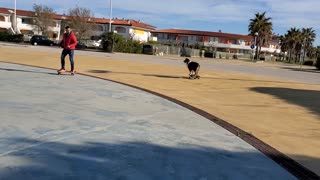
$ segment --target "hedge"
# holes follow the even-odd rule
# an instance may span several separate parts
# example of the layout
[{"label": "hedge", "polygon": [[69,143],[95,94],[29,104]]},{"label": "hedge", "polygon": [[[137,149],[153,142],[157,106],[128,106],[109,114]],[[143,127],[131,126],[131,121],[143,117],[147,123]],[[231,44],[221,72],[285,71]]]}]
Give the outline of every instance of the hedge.
[{"label": "hedge", "polygon": [[23,34],[16,34],[12,35],[6,32],[0,32],[0,41],[16,42],[19,43],[24,41]]},{"label": "hedge", "polygon": [[103,49],[108,52],[111,52],[112,50],[112,45],[113,47],[113,51],[117,52],[128,53],[133,53],[142,54],[142,43],[141,45],[138,41],[132,40],[127,40],[122,36],[118,34],[110,33],[104,33],[106,34],[102,35],[103,43]]}]

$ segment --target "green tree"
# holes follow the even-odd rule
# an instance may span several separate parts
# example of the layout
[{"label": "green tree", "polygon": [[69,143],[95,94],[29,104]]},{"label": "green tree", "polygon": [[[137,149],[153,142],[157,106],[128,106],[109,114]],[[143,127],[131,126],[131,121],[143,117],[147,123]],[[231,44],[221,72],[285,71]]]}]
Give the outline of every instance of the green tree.
[{"label": "green tree", "polygon": [[296,55],[297,54],[297,50],[300,42],[301,42],[301,33],[299,29],[295,28],[291,28],[291,29],[287,31],[287,32],[282,40],[281,45],[282,47],[286,47],[286,49],[283,48],[282,50],[287,50],[289,55],[289,61],[290,63],[292,59],[292,55]]},{"label": "green tree", "polygon": [[258,33],[258,35],[256,38],[256,46],[259,48],[256,48],[256,55],[258,60],[261,52],[261,47],[264,46],[268,45],[271,38],[273,28],[272,21],[271,23],[272,18],[268,17],[266,17],[266,12],[262,12],[264,13],[256,13],[254,18],[249,20],[251,21],[250,22],[248,28],[249,34],[255,37],[255,34]]},{"label": "green tree", "polygon": [[114,33],[110,32],[112,33],[107,32],[102,35],[102,38],[103,42],[102,42],[104,50],[108,52],[111,52],[110,48],[113,48],[113,51],[117,52],[130,53],[137,53],[141,54],[142,52],[142,46],[138,41],[132,40],[126,40],[122,35]]},{"label": "green tree", "polygon": [[54,17],[55,13],[53,9],[43,5],[39,5],[35,4],[34,3],[33,8],[34,13],[32,18],[33,20],[33,25],[35,26],[35,30],[39,31],[37,32],[41,31],[43,35],[48,35],[50,30],[50,28],[54,23]]},{"label": "green tree", "polygon": [[[293,60],[293,55],[295,56],[294,59],[296,63],[301,57],[302,56],[303,58],[307,55],[311,58],[315,52],[314,53],[313,42],[315,41],[316,35],[313,29],[311,28],[302,28],[302,30],[295,28],[290,28],[285,35],[281,37],[281,48],[282,52],[288,52],[289,54],[289,61],[291,62],[292,58]],[[302,48],[304,49],[304,53],[302,54],[301,52]]]},{"label": "green tree", "polygon": [[307,54],[312,54],[314,49],[313,46],[314,40],[315,42],[316,35],[315,30],[314,32],[313,28],[303,28],[302,30],[303,46],[304,48],[303,61],[305,57]]}]

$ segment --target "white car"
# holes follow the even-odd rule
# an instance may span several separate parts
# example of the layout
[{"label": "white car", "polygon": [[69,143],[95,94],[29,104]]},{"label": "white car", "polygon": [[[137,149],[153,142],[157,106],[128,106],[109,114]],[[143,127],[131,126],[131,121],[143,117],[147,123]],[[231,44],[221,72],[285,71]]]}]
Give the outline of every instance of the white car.
[{"label": "white car", "polygon": [[97,48],[102,46],[101,45],[102,40],[101,39],[97,41],[95,41],[93,42],[93,46]]}]

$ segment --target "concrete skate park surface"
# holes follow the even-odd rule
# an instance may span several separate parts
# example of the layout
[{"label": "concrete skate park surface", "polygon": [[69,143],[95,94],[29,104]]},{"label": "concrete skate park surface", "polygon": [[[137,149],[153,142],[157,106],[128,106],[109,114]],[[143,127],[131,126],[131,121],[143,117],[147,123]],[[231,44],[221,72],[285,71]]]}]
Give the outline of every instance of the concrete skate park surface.
[{"label": "concrete skate park surface", "polygon": [[94,78],[82,76],[55,75],[55,71],[9,64],[0,63],[1,67],[10,71],[0,70],[1,93],[0,110],[1,115],[0,170],[0,179],[130,179],[273,179],[296,179],[274,162],[236,136],[204,118],[180,106],[156,96],[122,85]]},{"label": "concrete skate park surface", "polygon": [[[76,69],[83,73],[123,82],[155,91],[164,94],[182,101],[215,115],[248,132],[274,147],[315,172],[319,172],[319,127],[319,85],[315,82],[303,82],[303,80],[288,81],[278,78],[271,78],[264,75],[260,76],[245,75],[229,71],[225,72],[208,68],[204,68],[200,71],[202,78],[198,81],[192,81],[185,79],[187,73],[185,66],[177,64],[182,60],[177,61],[163,58],[156,58],[152,56],[142,56],[141,60],[136,56],[122,55],[126,58],[131,58],[134,60],[121,60],[121,55],[115,54],[85,53],[77,51],[76,62]],[[59,63],[60,49],[30,48],[2,47],[0,49],[1,55],[0,60],[3,61],[27,64],[45,67],[59,68]],[[263,66],[259,65],[248,65],[245,63],[239,66],[251,67],[255,68]],[[311,76],[318,73],[307,70],[300,73],[307,73]],[[231,67],[238,67],[238,62],[230,64],[225,63]],[[200,60],[202,65],[211,62]],[[270,68],[277,69],[277,65],[270,65]],[[211,63],[211,66],[220,65],[220,63]],[[165,64],[166,60],[176,64]],[[143,62],[149,57],[149,62]],[[154,58],[155,62],[151,62]],[[286,71],[289,69],[282,69]]]}]

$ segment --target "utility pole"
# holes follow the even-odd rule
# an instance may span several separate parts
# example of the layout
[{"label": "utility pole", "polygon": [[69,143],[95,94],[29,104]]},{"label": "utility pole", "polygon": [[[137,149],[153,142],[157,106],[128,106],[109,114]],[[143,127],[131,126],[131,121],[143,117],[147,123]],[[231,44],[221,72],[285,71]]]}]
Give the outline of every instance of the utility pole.
[{"label": "utility pole", "polygon": [[259,50],[257,44],[257,38],[259,34],[260,33],[256,32],[254,33],[255,41],[255,46],[256,50],[255,57],[256,55],[256,60],[258,60],[258,52]]},{"label": "utility pole", "polygon": [[16,0],[14,2],[14,29],[15,33],[18,33],[17,26],[17,22],[16,9]]},{"label": "utility pole", "polygon": [[112,0],[110,0],[110,9],[109,22],[109,32],[111,32],[111,28],[112,14]]}]

